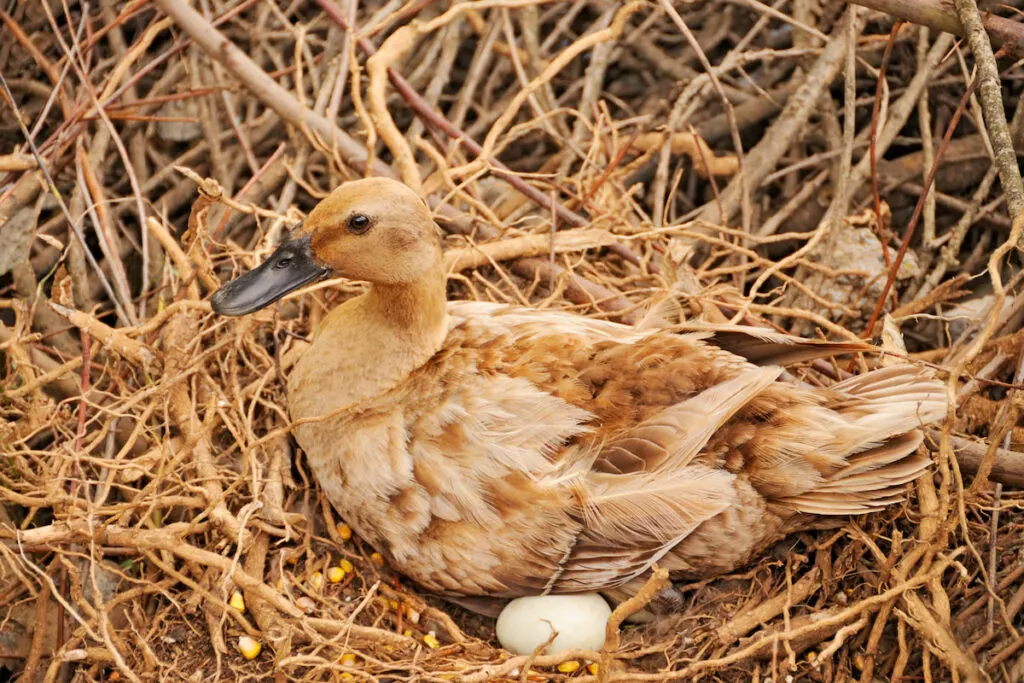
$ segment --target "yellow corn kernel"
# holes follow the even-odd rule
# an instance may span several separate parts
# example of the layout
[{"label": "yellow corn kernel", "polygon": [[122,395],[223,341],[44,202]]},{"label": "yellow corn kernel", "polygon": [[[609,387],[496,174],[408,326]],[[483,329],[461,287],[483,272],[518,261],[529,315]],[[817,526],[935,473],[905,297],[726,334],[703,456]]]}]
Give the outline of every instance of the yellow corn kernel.
[{"label": "yellow corn kernel", "polygon": [[237,588],[232,594],[229,601],[230,606],[240,612],[245,612],[245,604],[243,594]]},{"label": "yellow corn kernel", "polygon": [[379,566],[384,566],[384,559],[382,555],[378,552],[373,552],[370,556],[371,560]]},{"label": "yellow corn kernel", "polygon": [[238,648],[242,655],[247,659],[253,659],[260,654],[262,647],[260,642],[248,636],[241,636],[238,640]]},{"label": "yellow corn kernel", "polygon": [[340,658],[340,663],[345,666],[355,666],[357,658],[355,654],[351,653],[346,653]]},{"label": "yellow corn kernel", "polygon": [[344,558],[340,560],[339,565],[346,573],[350,573],[354,571],[354,567],[352,563],[347,559]]},{"label": "yellow corn kernel", "polygon": [[441,645],[433,632],[423,635],[423,641],[430,649],[436,649]]},{"label": "yellow corn kernel", "polygon": [[572,673],[576,671],[580,668],[580,663],[575,660],[569,660],[558,665],[557,668],[559,672],[564,673]]},{"label": "yellow corn kernel", "polygon": [[594,662],[587,665],[587,671],[592,675],[597,675],[599,670],[599,664]]},{"label": "yellow corn kernel", "polygon": [[807,661],[812,663],[816,660],[817,656],[817,654],[815,651],[811,650],[806,653],[806,657]]},{"label": "yellow corn kernel", "polygon": [[347,541],[351,539],[352,535],[352,529],[348,524],[344,523],[339,523],[336,528],[337,532],[339,536],[343,541]]},{"label": "yellow corn kernel", "polygon": [[322,572],[316,571],[311,574],[310,579],[310,584],[314,589],[319,590],[323,586],[323,582],[324,578]]},{"label": "yellow corn kernel", "polygon": [[411,624],[418,624],[420,620],[420,612],[411,607],[406,606],[406,616]]},{"label": "yellow corn kernel", "polygon": [[413,633],[414,632],[410,629],[405,629],[402,634],[403,636],[408,637],[412,637]]},{"label": "yellow corn kernel", "polygon": [[339,583],[345,577],[345,572],[343,568],[337,566],[333,566],[327,569],[327,576],[328,580],[332,583]]},{"label": "yellow corn kernel", "polygon": [[864,670],[866,663],[864,656],[859,653],[854,655],[853,659],[853,663],[855,667],[859,670]]},{"label": "yellow corn kernel", "polygon": [[397,601],[393,599],[389,599],[388,604],[392,610],[398,611],[399,609],[399,604]]},{"label": "yellow corn kernel", "polygon": [[354,680],[354,675],[345,671],[338,675],[340,680]]}]

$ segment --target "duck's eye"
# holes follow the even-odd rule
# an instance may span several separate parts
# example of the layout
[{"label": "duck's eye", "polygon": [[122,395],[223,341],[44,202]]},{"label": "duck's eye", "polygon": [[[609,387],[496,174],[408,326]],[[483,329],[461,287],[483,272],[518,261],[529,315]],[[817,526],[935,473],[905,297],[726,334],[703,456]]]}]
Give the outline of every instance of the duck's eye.
[{"label": "duck's eye", "polygon": [[348,225],[350,232],[357,234],[363,234],[370,226],[371,222],[368,216],[361,214],[356,214],[350,217]]},{"label": "duck's eye", "polygon": [[285,256],[278,259],[274,264],[274,269],[281,269],[286,268],[290,266],[292,260],[290,256]]}]

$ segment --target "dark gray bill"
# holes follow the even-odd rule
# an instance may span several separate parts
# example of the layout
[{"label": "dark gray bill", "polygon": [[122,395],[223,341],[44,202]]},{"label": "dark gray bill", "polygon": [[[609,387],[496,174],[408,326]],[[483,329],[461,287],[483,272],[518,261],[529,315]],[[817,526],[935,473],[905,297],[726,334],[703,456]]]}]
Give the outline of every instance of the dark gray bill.
[{"label": "dark gray bill", "polygon": [[271,304],[290,292],[329,273],[330,269],[317,265],[313,258],[310,245],[310,234],[299,238],[288,240],[281,244],[266,261],[256,268],[227,283],[211,297],[211,305],[214,311],[222,315],[239,316],[254,312]]}]

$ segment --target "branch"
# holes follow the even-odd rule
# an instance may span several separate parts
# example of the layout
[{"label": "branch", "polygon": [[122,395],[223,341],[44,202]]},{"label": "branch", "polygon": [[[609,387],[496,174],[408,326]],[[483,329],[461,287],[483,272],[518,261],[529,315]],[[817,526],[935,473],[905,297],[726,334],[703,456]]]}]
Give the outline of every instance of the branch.
[{"label": "branch", "polygon": [[149,367],[158,356],[146,345],[129,337],[121,330],[112,328],[86,312],[75,310],[50,301],[49,305],[57,313],[65,318],[73,325],[84,331],[88,332],[105,346],[124,358],[141,367]]},{"label": "branch", "polygon": [[770,622],[785,610],[801,603],[821,587],[821,577],[819,568],[813,568],[794,584],[791,589],[763,602],[755,607],[732,617],[716,630],[716,634],[723,645],[729,646],[754,629]]},{"label": "branch", "polygon": [[[331,141],[348,163],[360,170],[365,170],[368,154],[363,146],[326,118],[306,108],[287,90],[281,86],[239,48],[226,38],[199,13],[186,3],[175,0],[153,0],[155,4],[213,58],[217,60],[237,78],[265,104],[287,121],[302,129],[306,128]],[[374,161],[373,172],[378,175],[394,177],[389,167],[382,162]]]},{"label": "branch", "polygon": [[[966,32],[967,39],[975,58],[979,82],[978,88],[988,134],[994,153],[994,163],[997,169],[1011,219],[1015,219],[1024,212],[1024,188],[1001,94],[1001,80],[992,47],[975,0],[954,0],[954,5]],[[1024,248],[1024,242],[1018,242],[1018,248]]]},{"label": "branch", "polygon": [[[1024,453],[997,447],[994,451],[994,460],[989,477],[992,481],[999,482],[1009,486],[1024,488]],[[991,447],[987,443],[973,441],[968,439],[950,435],[949,439],[959,465],[962,470],[971,473],[977,472]],[[937,430],[929,430],[931,434],[936,440],[941,439],[941,432]]]},{"label": "branch", "polygon": [[646,607],[659,592],[670,585],[669,571],[664,568],[655,568],[652,574],[638,592],[632,597],[618,605],[607,621],[605,640],[601,651],[608,653],[618,649],[620,642],[619,628],[623,621]]},{"label": "branch", "polygon": [[[740,208],[744,183],[751,188],[758,188],[765,178],[775,167],[784,154],[790,150],[793,142],[801,138],[808,130],[807,121],[817,109],[820,98],[837,75],[846,55],[847,49],[846,42],[838,37],[828,42],[817,60],[808,72],[803,82],[789,99],[783,110],[762,137],[760,142],[747,153],[741,173],[730,182],[720,196],[719,201],[710,201],[704,208],[698,218],[714,225],[726,225]],[[840,25],[832,31],[836,37],[845,36],[849,21],[854,20],[849,13],[845,13]]]},{"label": "branch", "polygon": [[[963,37],[967,35],[963,25],[957,15],[949,11],[949,2],[944,0],[848,0],[848,2],[879,11],[910,22]],[[981,24],[994,45],[1001,47],[1009,54],[1015,57],[1024,57],[1024,25],[1011,20],[986,13],[981,18]]]},{"label": "branch", "polygon": [[573,229],[555,233],[554,238],[548,234],[533,234],[493,241],[483,244],[454,249],[450,249],[445,252],[445,267],[448,272],[455,272],[489,265],[495,262],[506,261],[527,256],[533,257],[557,253],[577,252],[595,248],[606,247],[616,243],[618,238],[610,232],[600,229]]}]

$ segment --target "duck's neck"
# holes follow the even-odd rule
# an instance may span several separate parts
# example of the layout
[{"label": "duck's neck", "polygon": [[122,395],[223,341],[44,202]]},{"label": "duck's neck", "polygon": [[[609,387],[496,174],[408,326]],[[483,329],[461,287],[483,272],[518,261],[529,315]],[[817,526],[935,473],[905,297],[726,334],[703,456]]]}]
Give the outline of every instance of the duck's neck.
[{"label": "duck's neck", "polygon": [[429,347],[429,356],[436,351],[447,329],[446,277],[443,270],[439,267],[415,282],[391,285],[375,284],[364,297],[363,313],[366,318],[365,322],[387,334],[397,333],[404,345],[410,345],[420,348]]},{"label": "duck's neck", "polygon": [[[334,310],[326,317],[314,342],[293,372],[293,386],[321,407],[331,410],[351,405],[380,394],[398,385],[440,349],[447,335],[448,322],[445,273],[439,268],[415,282],[398,285],[373,285],[366,294],[351,300]],[[301,406],[308,402],[300,398],[294,408],[309,415],[314,405]]]}]

